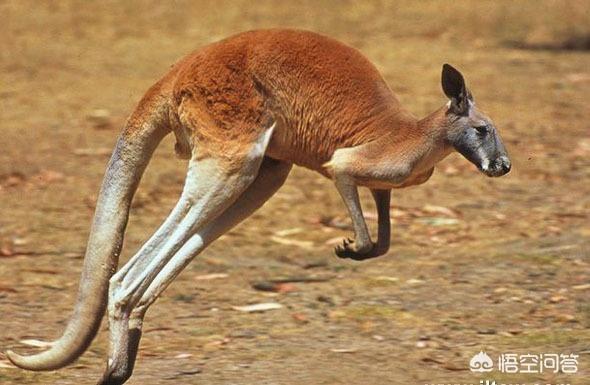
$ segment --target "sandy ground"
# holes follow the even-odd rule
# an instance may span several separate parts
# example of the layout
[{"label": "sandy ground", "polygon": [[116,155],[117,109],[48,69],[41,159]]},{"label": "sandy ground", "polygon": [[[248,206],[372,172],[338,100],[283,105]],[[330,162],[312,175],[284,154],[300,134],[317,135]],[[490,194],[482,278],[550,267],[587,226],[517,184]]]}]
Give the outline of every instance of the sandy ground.
[{"label": "sandy ground", "polygon": [[[351,232],[345,209],[330,181],[305,169],[295,169],[284,186],[263,209],[214,244],[195,260],[150,310],[132,384],[378,384],[476,383],[485,378],[506,382],[590,384],[590,129],[588,121],[590,58],[587,50],[563,50],[565,41],[589,35],[589,1],[497,2],[390,2],[244,2],[46,2],[0,1],[0,347],[24,352],[37,350],[20,342],[27,339],[49,340],[60,335],[72,308],[97,190],[119,128],[144,91],[179,57],[204,44],[242,30],[273,26],[301,27],[328,34],[357,47],[375,62],[404,104],[419,117],[446,103],[439,86],[440,64],[450,62],[462,70],[480,106],[494,118],[513,160],[513,170],[506,178],[488,179],[456,154],[442,162],[427,185],[393,192],[393,245],[387,256],[361,263],[340,260],[333,255],[334,244]],[[178,198],[187,164],[175,158],[171,137],[159,147],[135,198],[122,259],[128,258],[156,228]],[[482,349],[495,358],[502,352],[579,354],[578,374],[473,374],[468,370],[470,358]],[[0,384],[94,384],[104,366],[107,334],[106,324],[88,352],[74,365],[56,372],[32,373],[12,368],[0,353]],[[278,278],[318,278],[320,282],[290,283],[279,294],[255,290],[252,283]],[[262,302],[278,302],[283,308],[261,313],[242,313],[232,307]],[[369,224],[375,230],[375,213],[369,195],[362,192]]]}]

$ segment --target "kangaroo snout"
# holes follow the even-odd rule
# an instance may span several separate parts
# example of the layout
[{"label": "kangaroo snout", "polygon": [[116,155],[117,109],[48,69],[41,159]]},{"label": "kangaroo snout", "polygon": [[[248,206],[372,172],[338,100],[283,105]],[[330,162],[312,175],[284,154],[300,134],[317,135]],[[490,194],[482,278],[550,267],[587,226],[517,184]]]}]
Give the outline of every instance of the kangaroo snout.
[{"label": "kangaroo snout", "polygon": [[494,161],[490,163],[488,167],[481,167],[484,174],[490,177],[497,177],[502,176],[508,173],[511,169],[511,162],[507,155],[503,155],[499,157]]},{"label": "kangaroo snout", "polygon": [[503,172],[502,176],[503,175],[507,174],[511,169],[511,163],[510,159],[506,156],[504,156],[500,158],[501,162],[501,165]]}]

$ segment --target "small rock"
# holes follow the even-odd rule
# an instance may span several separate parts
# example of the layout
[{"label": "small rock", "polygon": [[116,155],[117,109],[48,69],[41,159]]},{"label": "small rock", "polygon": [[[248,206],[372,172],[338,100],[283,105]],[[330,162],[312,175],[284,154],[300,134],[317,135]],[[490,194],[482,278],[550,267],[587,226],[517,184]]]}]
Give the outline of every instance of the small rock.
[{"label": "small rock", "polygon": [[231,340],[231,339],[227,337],[224,338],[219,340],[215,340],[207,343],[203,345],[203,349],[208,350],[216,350],[232,341]]},{"label": "small rock", "polygon": [[98,129],[107,129],[112,126],[111,115],[109,111],[105,109],[97,109],[90,112],[87,116],[88,121],[92,124],[93,128]]},{"label": "small rock", "polygon": [[305,314],[299,313],[294,313],[291,315],[294,320],[300,323],[308,323],[309,321],[306,316]]},{"label": "small rock", "polygon": [[558,321],[567,323],[572,322],[577,322],[576,318],[574,315],[570,314],[560,314],[555,317],[555,319]]},{"label": "small rock", "polygon": [[310,262],[303,265],[303,269],[310,269],[324,267],[328,267],[329,265],[327,261],[316,261],[314,262]]},{"label": "small rock", "polygon": [[483,329],[477,330],[477,333],[481,335],[493,335],[497,334],[497,331],[494,329],[488,328],[490,329]]},{"label": "small rock", "polygon": [[459,173],[459,169],[456,167],[452,165],[447,165],[443,170],[443,172],[447,175],[456,175]]},{"label": "small rock", "polygon": [[321,302],[331,305],[329,306],[335,306],[335,303],[332,298],[329,297],[324,295],[318,295],[317,299],[320,303]]},{"label": "small rock", "polygon": [[549,298],[549,302],[554,304],[562,302],[567,298],[561,295],[554,295]]},{"label": "small rock", "polygon": [[252,283],[252,287],[256,290],[269,292],[282,293],[287,293],[292,292],[297,290],[297,287],[295,285],[288,283],[280,283],[265,281],[258,282]]},{"label": "small rock", "polygon": [[240,330],[237,330],[231,333],[230,336],[232,338],[239,338],[250,339],[258,337],[256,331],[248,329],[244,329]]},{"label": "small rock", "polygon": [[15,255],[13,254],[15,254],[13,249],[12,244],[6,243],[2,244],[0,244],[0,257],[10,257]]},{"label": "small rock", "polygon": [[179,371],[179,374],[182,375],[191,375],[198,374],[202,372],[202,369],[200,368],[196,368],[192,369],[188,369]]},{"label": "small rock", "polygon": [[12,243],[16,246],[21,246],[26,245],[28,244],[28,240],[24,238],[20,238],[16,237],[12,239]]}]

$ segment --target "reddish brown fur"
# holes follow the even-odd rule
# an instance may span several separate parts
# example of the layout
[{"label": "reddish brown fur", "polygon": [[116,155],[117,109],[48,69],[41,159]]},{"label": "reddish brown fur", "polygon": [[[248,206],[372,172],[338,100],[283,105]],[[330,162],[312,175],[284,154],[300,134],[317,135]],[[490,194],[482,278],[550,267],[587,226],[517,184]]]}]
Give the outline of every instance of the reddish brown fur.
[{"label": "reddish brown fur", "polygon": [[277,126],[267,152],[268,156],[300,165],[328,175],[329,171],[324,166],[331,158],[336,149],[378,141],[389,146],[406,145],[423,137],[417,126],[417,120],[403,108],[376,68],[358,51],[330,38],[306,31],[273,29],[246,32],[206,46],[179,61],[163,79],[150,90],[140,105],[140,111],[151,111],[146,102],[165,95],[169,101],[171,126],[179,139],[186,134],[196,149],[197,156],[215,155],[229,157],[275,121]]},{"label": "reddish brown fur", "polygon": [[[139,331],[145,310],[189,261],[209,242],[260,207],[284,181],[293,163],[312,169],[332,178],[351,216],[356,239],[345,241],[334,250],[339,257],[360,260],[377,257],[387,252],[390,242],[390,189],[423,183],[431,176],[436,163],[456,148],[489,176],[501,176],[510,170],[510,161],[491,121],[474,107],[461,74],[448,64],[443,65],[441,84],[451,103],[419,121],[403,109],[375,67],[358,51],[331,39],[311,32],[275,29],[247,32],[207,46],[182,59],[146,93],[129,119],[107,168],[89,240],[76,310],[62,337],[47,351],[26,358],[7,351],[7,357],[18,366],[33,370],[53,370],[72,362],[86,349],[96,334],[109,297],[109,319],[111,323],[111,348],[108,365],[100,384],[121,385],[131,374],[139,342]],[[181,157],[192,158],[185,188],[177,206],[152,239],[131,260],[128,265],[111,278],[120,252],[132,197],[152,153],[162,138],[173,131],[177,139],[176,152]],[[360,205],[358,185],[371,188],[378,211],[378,234],[376,243],[372,242]],[[200,230],[201,244],[194,242],[190,254],[184,249]]]}]

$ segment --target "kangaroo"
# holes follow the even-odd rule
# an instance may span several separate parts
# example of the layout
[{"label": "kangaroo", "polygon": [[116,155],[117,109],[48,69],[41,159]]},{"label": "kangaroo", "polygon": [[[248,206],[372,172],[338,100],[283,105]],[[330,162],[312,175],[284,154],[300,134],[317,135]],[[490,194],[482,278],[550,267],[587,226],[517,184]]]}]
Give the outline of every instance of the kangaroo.
[{"label": "kangaroo", "polygon": [[[389,206],[391,189],[421,184],[429,179],[436,163],[454,151],[459,152],[489,177],[505,175],[511,169],[511,163],[492,120],[478,109],[461,73],[447,63],[442,66],[442,88],[449,102],[423,119],[417,119],[403,107],[372,63],[357,50],[325,36],[301,30],[270,29],[246,32],[209,45],[181,59],[165,76],[149,89],[127,121],[115,147],[104,177],[88,242],[75,310],[63,334],[47,351],[25,357],[8,350],[7,356],[15,365],[28,370],[54,370],[73,362],[87,349],[97,332],[104,313],[108,310],[110,341],[107,365],[99,385],[123,384],[132,374],[147,309],[190,261],[208,245],[263,205],[283,184],[293,164],[316,171],[333,180],[353,221],[354,239],[346,239],[334,250],[338,257],[360,261],[386,254],[390,244]],[[152,154],[164,136],[170,133],[176,136],[176,155],[189,160],[186,181],[178,202],[161,226],[130,260],[116,272],[132,198]],[[358,186],[369,188],[378,208],[378,228],[376,242],[372,241],[363,216],[358,193]]]}]

